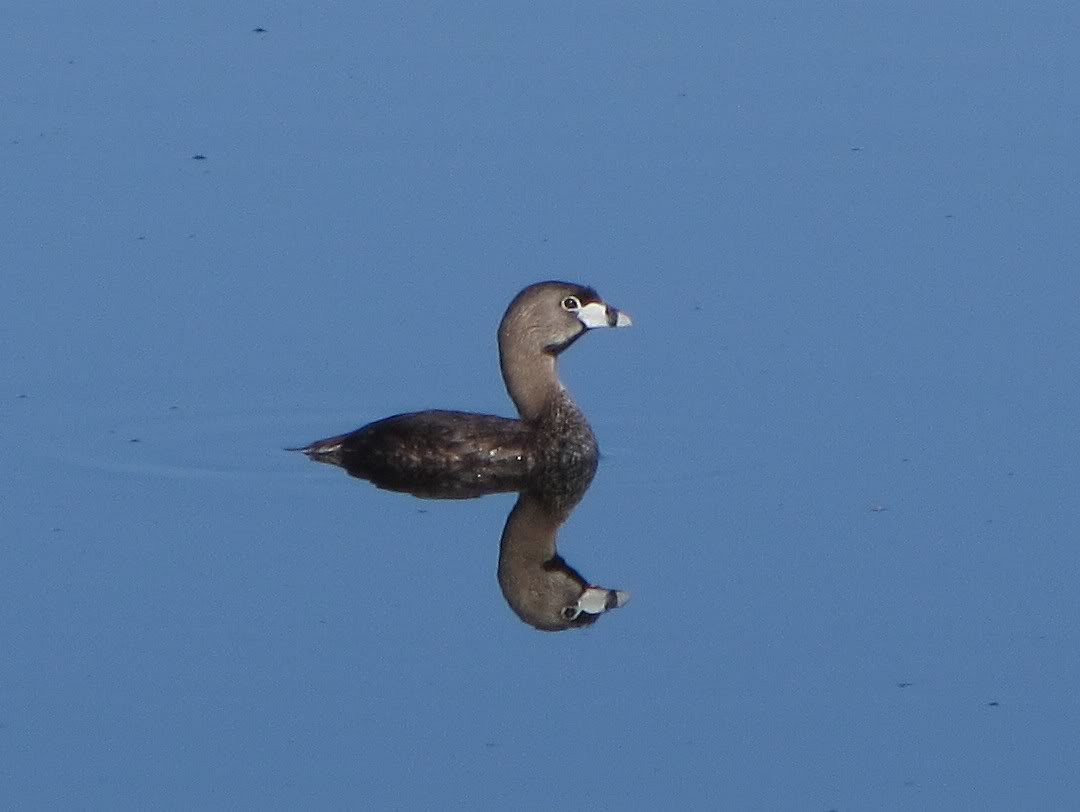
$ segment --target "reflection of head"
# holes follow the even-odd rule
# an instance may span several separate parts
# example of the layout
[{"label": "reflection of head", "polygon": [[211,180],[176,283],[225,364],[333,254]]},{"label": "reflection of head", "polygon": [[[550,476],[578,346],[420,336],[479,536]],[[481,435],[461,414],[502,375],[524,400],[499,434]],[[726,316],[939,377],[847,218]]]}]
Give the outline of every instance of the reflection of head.
[{"label": "reflection of head", "polygon": [[547,510],[542,501],[527,492],[522,494],[507,520],[500,546],[498,577],[505,599],[520,619],[540,630],[557,631],[591,625],[603,612],[626,605],[629,593],[591,585],[555,551],[556,535],[564,517]]}]

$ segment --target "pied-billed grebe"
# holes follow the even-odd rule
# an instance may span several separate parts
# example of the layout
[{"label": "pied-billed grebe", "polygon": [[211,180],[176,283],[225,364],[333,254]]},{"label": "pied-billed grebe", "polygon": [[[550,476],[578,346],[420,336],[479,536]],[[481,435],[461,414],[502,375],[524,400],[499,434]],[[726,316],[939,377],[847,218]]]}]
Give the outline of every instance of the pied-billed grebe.
[{"label": "pied-billed grebe", "polygon": [[350,433],[321,440],[299,449],[313,460],[339,465],[353,475],[367,479],[379,487],[442,498],[469,497],[498,490],[520,490],[541,482],[539,496],[558,514],[570,509],[595,475],[599,448],[589,424],[557,377],[556,357],[591,328],[629,326],[631,318],[603,302],[594,289],[573,283],[550,281],[528,286],[512,300],[499,326],[498,337],[501,369],[506,386],[521,419],[455,411],[431,410],[397,415],[374,422]]}]

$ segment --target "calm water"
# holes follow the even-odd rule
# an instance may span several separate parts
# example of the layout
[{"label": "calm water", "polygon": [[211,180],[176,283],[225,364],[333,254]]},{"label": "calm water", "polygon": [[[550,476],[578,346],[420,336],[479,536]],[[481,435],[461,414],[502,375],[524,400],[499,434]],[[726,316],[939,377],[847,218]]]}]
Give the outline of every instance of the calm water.
[{"label": "calm water", "polygon": [[[1080,395],[1080,128],[1075,110],[1080,14],[1072,4],[957,3],[911,10],[842,4],[827,8],[478,4],[456,16],[388,6],[322,10],[285,2],[235,8],[9,3],[0,51],[0,186],[6,205],[0,255],[0,806],[7,808],[543,808],[590,805],[781,810],[1071,809],[1079,805],[1080,475],[1075,439]],[[434,406],[510,414],[497,369],[494,331],[506,303],[523,284],[554,276],[589,283],[635,317],[633,329],[589,335],[564,356],[563,378],[591,419],[605,454],[593,486],[560,534],[560,553],[592,580],[632,591],[634,600],[586,630],[547,635],[522,625],[504,603],[495,576],[499,536],[514,495],[439,503],[381,491],[281,449],[396,412]]]}]

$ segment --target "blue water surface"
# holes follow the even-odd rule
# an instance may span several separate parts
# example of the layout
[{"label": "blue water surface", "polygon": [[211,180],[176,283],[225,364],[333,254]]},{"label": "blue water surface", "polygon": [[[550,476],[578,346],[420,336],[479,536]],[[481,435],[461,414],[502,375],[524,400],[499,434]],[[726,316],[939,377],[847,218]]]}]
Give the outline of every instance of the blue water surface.
[{"label": "blue water surface", "polygon": [[[14,809],[481,809],[1002,810],[1080,808],[1080,589],[1078,422],[1080,397],[1080,153],[1078,7],[1074,3],[639,3],[309,4],[8,2],[0,37],[0,188],[5,211],[0,256],[0,807]],[[633,600],[586,631],[544,635],[521,624],[504,604],[494,577],[499,535],[513,495],[440,503],[383,492],[283,449],[396,412],[434,406],[511,414],[498,374],[494,331],[506,303],[523,285],[550,277],[589,283],[635,318],[633,329],[587,336],[563,357],[563,378],[591,419],[605,453],[595,484],[561,534],[560,552],[591,580],[633,592]]]}]

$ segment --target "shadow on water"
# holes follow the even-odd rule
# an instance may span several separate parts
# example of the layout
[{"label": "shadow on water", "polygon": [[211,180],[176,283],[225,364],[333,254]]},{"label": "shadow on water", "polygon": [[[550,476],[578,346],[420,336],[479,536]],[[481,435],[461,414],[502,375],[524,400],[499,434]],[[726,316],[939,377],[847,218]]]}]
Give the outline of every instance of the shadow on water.
[{"label": "shadow on water", "polygon": [[592,288],[557,281],[528,286],[511,302],[499,327],[499,352],[504,381],[521,417],[517,419],[455,411],[432,410],[398,415],[371,423],[351,433],[320,440],[298,449],[315,461],[334,465],[381,488],[433,499],[469,499],[492,493],[518,492],[518,499],[508,517],[500,540],[498,578],[505,600],[522,621],[542,630],[557,631],[590,625],[603,613],[626,604],[629,593],[592,585],[557,554],[557,534],[591,484],[600,457],[596,439],[586,419],[558,379],[555,358],[591,328],[629,326],[629,317],[603,302]]}]

